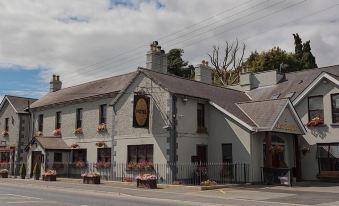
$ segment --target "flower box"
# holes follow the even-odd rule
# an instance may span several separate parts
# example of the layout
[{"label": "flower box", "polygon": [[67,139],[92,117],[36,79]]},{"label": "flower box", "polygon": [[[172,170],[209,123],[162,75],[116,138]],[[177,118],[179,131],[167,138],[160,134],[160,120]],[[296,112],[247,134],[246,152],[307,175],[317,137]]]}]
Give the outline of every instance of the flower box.
[{"label": "flower box", "polygon": [[6,130],[2,132],[2,136],[4,137],[8,137],[9,135],[8,131]]},{"label": "flower box", "polygon": [[1,170],[0,171],[0,177],[3,178],[8,178],[8,170],[7,169],[3,169]]},{"label": "flower box", "polygon": [[85,176],[83,178],[83,184],[100,184],[100,176],[95,176],[91,177]]},{"label": "flower box", "polygon": [[56,181],[56,171],[54,170],[49,170],[45,172],[42,174],[42,177],[43,181]]},{"label": "flower box", "polygon": [[56,181],[56,175],[42,175],[43,182],[44,181]]},{"label": "flower box", "polygon": [[100,174],[92,172],[88,172],[90,173],[85,173],[81,175],[83,178],[83,184],[100,184]]},{"label": "flower box", "polygon": [[98,147],[102,147],[107,145],[106,144],[104,141],[98,141],[98,143],[97,141],[95,145]]},{"label": "flower box", "polygon": [[313,127],[317,126],[322,125],[324,124],[324,120],[322,118],[318,117],[315,117],[309,121],[306,125],[308,127]]},{"label": "flower box", "polygon": [[79,128],[75,129],[73,133],[76,135],[82,135],[83,133],[83,132],[82,128]]},{"label": "flower box", "polygon": [[97,127],[97,131],[98,133],[102,133],[107,132],[107,127],[106,123],[100,123],[102,124],[98,124]]},{"label": "flower box", "polygon": [[155,189],[157,188],[157,180],[145,180],[137,179],[137,187],[140,188]]},{"label": "flower box", "polygon": [[148,174],[144,174],[144,175],[136,177],[137,183],[137,187],[140,188],[156,189],[157,187],[157,177],[154,175]]},{"label": "flower box", "polygon": [[77,144],[75,143],[70,145],[71,149],[75,149],[81,147]]},{"label": "flower box", "polygon": [[61,129],[55,129],[53,132],[54,136],[61,136]]}]

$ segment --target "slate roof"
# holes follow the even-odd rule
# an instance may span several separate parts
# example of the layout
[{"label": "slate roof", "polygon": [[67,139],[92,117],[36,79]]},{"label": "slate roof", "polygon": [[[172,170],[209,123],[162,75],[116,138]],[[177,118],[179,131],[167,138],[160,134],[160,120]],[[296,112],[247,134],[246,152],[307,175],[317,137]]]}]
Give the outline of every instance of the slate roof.
[{"label": "slate roof", "polygon": [[335,65],[333,66],[325,67],[313,69],[304,70],[296,72],[287,73],[284,81],[275,85],[258,88],[247,92],[248,95],[255,101],[266,100],[271,99],[272,95],[280,94],[278,98],[284,98],[288,93],[295,92],[291,99],[292,101],[303,92],[306,87],[312,83],[321,73],[325,72],[331,75],[336,77],[338,80],[339,72],[339,65]]},{"label": "slate roof", "polygon": [[250,125],[255,127],[255,125],[239,108],[235,103],[242,102],[247,102],[251,99],[243,92],[231,89],[216,86],[197,81],[187,79],[168,74],[165,74],[142,68],[138,69],[158,84],[166,89],[171,93],[189,96],[196,97],[209,100],[213,102],[240,119]]},{"label": "slate roof", "polygon": [[66,103],[78,100],[79,101],[89,98],[102,97],[106,96],[113,97],[118,92],[123,89],[133,80],[137,73],[138,72],[133,72],[125,74],[111,77],[94,81],[89,82],[82,84],[66,88],[60,90],[55,92],[50,92],[37,101],[32,104],[31,107],[32,109],[40,107],[48,106],[58,104]]},{"label": "slate roof", "polygon": [[62,138],[58,137],[35,137],[35,139],[41,146],[42,147],[46,150],[69,150],[70,148],[64,141]]},{"label": "slate roof", "polygon": [[287,99],[276,99],[278,100],[273,100],[259,101],[253,102],[237,103],[237,106],[255,123],[258,128],[271,128],[281,112],[286,106],[289,100]]},{"label": "slate roof", "polygon": [[14,108],[17,113],[28,113],[24,110],[28,107],[28,104],[32,104],[33,102],[37,101],[37,99],[22,97],[7,95],[6,95],[3,100],[1,107],[1,109],[3,105],[5,100],[7,99]]}]

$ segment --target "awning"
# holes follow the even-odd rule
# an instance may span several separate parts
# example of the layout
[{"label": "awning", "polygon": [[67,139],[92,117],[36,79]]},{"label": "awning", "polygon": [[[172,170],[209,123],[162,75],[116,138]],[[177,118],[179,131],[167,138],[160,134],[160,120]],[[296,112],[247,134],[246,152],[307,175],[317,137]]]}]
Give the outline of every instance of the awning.
[{"label": "awning", "polygon": [[44,137],[34,137],[26,147],[26,149],[28,149],[30,145],[35,144],[33,143],[38,143],[43,149],[48,150],[70,150],[71,148],[66,144],[62,138],[58,137],[46,137],[42,136]]}]

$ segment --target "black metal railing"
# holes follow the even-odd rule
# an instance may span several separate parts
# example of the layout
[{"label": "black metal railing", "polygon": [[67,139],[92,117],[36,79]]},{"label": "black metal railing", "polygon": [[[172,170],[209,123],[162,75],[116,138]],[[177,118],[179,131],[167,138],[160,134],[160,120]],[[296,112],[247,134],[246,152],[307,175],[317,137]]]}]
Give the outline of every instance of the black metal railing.
[{"label": "black metal railing", "polygon": [[[251,180],[250,168],[249,164],[239,163],[207,163],[203,164],[193,163],[178,163],[174,164],[170,163],[163,164],[157,163],[148,165],[145,167],[135,166],[125,163],[118,163],[114,164],[106,163],[80,163],[64,163],[42,164],[42,171],[51,169],[56,171],[58,177],[81,178],[81,174],[89,172],[98,172],[103,180],[113,181],[132,182],[136,181],[137,176],[147,174],[151,174],[156,176],[158,180],[158,183],[169,184],[199,185],[202,182],[208,180],[212,180],[219,184],[236,184],[249,183]],[[19,169],[21,164],[15,166]],[[30,174],[32,170],[26,173]],[[14,174],[18,176],[21,174]]]}]

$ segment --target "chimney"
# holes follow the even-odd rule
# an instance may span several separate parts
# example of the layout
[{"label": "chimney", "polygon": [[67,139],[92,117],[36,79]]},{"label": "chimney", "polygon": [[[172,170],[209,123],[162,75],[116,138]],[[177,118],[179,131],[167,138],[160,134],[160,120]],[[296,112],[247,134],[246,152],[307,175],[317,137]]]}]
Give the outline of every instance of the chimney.
[{"label": "chimney", "polygon": [[208,61],[203,60],[201,64],[199,64],[195,67],[195,71],[194,80],[210,84],[212,84],[212,69],[209,67],[208,62]]},{"label": "chimney", "polygon": [[53,74],[52,79],[50,82],[50,92],[54,92],[60,90],[62,87],[62,82],[60,80],[60,76],[58,75]]},{"label": "chimney", "polygon": [[152,70],[163,73],[167,74],[167,57],[164,50],[162,50],[160,44],[159,46],[157,41],[153,41],[150,45],[150,50],[147,52],[146,57],[146,68]]}]

